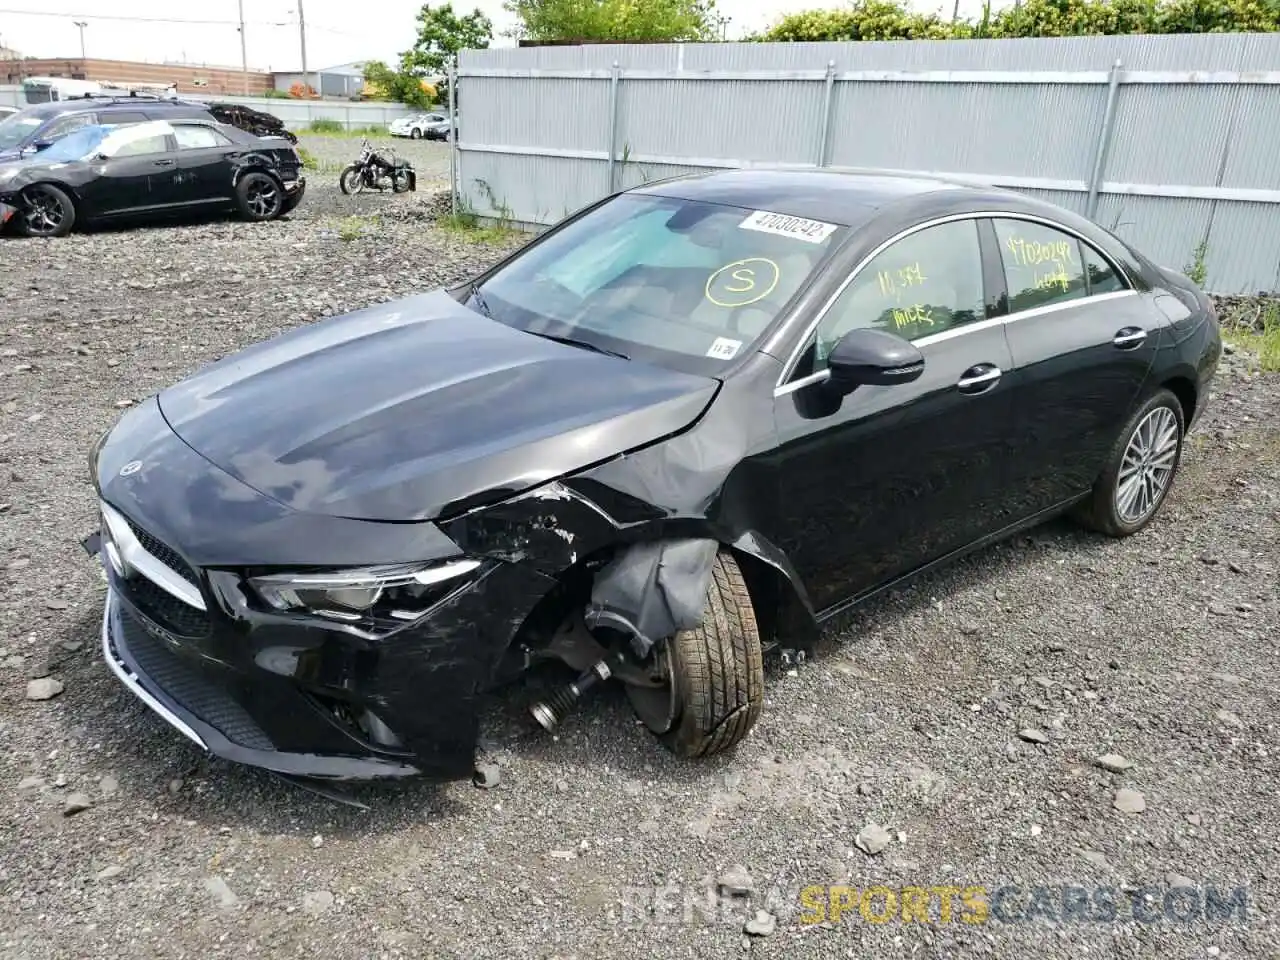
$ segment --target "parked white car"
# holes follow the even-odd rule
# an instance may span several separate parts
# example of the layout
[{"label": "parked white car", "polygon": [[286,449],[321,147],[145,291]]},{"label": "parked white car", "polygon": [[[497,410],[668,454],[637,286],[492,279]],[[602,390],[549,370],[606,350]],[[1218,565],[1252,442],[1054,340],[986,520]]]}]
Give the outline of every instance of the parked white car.
[{"label": "parked white car", "polygon": [[396,119],[389,126],[389,131],[393,136],[408,137],[414,139],[429,137],[435,139],[443,139],[440,133],[448,128],[448,117],[441,113],[424,113]]}]

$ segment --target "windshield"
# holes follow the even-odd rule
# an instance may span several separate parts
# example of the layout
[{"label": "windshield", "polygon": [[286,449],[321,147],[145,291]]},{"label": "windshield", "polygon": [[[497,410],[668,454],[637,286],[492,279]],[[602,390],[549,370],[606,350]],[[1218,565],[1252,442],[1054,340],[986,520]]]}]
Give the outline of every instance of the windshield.
[{"label": "windshield", "polygon": [[44,122],[44,118],[25,115],[20,112],[0,121],[0,149],[6,149],[18,146],[30,137]]},{"label": "windshield", "polygon": [[41,162],[72,162],[84,159],[92,155],[95,149],[112,129],[112,127],[103,125],[94,125],[80,128],[57,140],[38,155]]},{"label": "windshield", "polygon": [[598,348],[693,373],[714,374],[747,352],[843,234],[838,225],[734,206],[637,194],[622,194],[590,212],[494,273],[467,302],[472,308],[506,324],[538,335],[576,340]]}]

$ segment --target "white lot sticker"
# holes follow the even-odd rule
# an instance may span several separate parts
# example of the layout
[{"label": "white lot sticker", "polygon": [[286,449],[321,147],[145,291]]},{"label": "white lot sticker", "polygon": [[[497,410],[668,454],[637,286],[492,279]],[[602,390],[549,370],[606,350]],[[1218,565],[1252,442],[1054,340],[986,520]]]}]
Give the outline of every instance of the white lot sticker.
[{"label": "white lot sticker", "polygon": [[765,211],[755,211],[739,224],[739,229],[746,229],[794,238],[816,244],[823,242],[827,237],[837,229],[837,225],[809,219]]},{"label": "white lot sticker", "polygon": [[734,357],[742,345],[741,341],[728,338],[717,338],[706,352],[707,357],[729,360]]}]

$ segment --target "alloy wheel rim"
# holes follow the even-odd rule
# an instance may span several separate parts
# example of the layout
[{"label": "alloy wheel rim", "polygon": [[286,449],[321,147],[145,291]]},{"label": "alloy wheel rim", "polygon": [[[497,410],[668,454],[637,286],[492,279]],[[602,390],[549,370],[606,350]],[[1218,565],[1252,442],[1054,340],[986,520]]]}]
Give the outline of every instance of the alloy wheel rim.
[{"label": "alloy wheel rim", "polygon": [[259,181],[251,185],[248,194],[248,202],[251,210],[258,216],[266,216],[273,212],[278,199],[278,194],[273,184]]},{"label": "alloy wheel rim", "polygon": [[44,190],[35,190],[27,196],[27,209],[25,213],[25,221],[30,231],[39,234],[52,234],[63,224],[64,215],[61,205],[54,197]]},{"label": "alloy wheel rim", "polygon": [[1168,407],[1161,406],[1147,414],[1132,433],[1124,454],[1115,487],[1115,506],[1121,521],[1130,524],[1139,522],[1150,516],[1162,500],[1169,487],[1175,466],[1179,442],[1179,431],[1176,416]]}]

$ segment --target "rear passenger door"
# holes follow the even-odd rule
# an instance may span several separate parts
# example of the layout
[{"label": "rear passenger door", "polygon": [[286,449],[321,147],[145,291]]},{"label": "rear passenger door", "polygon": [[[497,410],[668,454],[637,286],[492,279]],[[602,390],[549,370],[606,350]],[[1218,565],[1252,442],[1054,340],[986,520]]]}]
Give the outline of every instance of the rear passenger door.
[{"label": "rear passenger door", "polygon": [[177,201],[186,204],[195,205],[221,203],[232,199],[232,160],[239,150],[227,137],[213,127],[205,124],[172,122],[178,150],[178,166]]},{"label": "rear passenger door", "polygon": [[1103,468],[1107,453],[1138,400],[1154,361],[1159,335],[1138,293],[1131,288],[1122,270],[1088,242],[1064,226],[1038,218],[1006,217],[992,219],[1010,311],[1005,325],[1014,367],[1008,383],[1016,418],[1009,496],[1021,499],[1016,512],[1028,515],[1049,509],[1089,489]]}]

